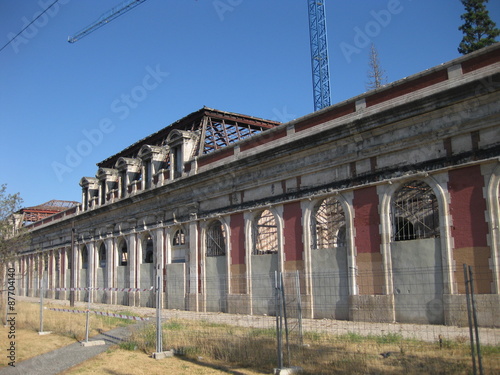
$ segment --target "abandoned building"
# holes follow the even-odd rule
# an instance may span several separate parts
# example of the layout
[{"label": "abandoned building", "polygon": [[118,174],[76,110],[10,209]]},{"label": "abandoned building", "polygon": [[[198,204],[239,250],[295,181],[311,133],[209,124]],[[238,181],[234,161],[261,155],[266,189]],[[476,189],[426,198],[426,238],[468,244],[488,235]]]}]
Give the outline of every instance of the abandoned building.
[{"label": "abandoned building", "polygon": [[154,291],[147,290],[161,279],[163,308],[250,314],[273,314],[275,270],[299,275],[304,314],[311,318],[445,324],[455,324],[467,314],[456,309],[457,303],[465,300],[463,264],[471,265],[477,274],[476,289],[481,325],[497,325],[500,306],[499,205],[500,177],[500,44],[496,44],[284,124],[204,107],[97,164],[96,176],[81,178],[82,204],[31,224],[31,245],[21,253],[14,265],[22,277],[17,288],[20,295],[37,296],[44,279],[48,298],[85,300],[87,292],[68,288],[94,288],[90,294],[93,301],[111,304],[154,306]]},{"label": "abandoned building", "polygon": [[28,207],[23,208],[14,214],[14,217],[18,224],[25,226],[36,222],[61,212],[65,211],[70,208],[78,206],[80,202],[73,201],[51,200],[47,202],[36,206]]}]

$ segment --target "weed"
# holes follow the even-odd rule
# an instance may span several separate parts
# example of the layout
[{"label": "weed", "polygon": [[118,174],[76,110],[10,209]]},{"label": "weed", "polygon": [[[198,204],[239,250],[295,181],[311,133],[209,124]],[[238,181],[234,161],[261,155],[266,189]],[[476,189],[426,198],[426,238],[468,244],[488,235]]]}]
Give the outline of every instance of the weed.
[{"label": "weed", "polygon": [[339,337],[340,340],[349,342],[354,343],[358,343],[364,341],[365,339],[362,335],[352,332],[348,332],[348,333],[344,335]]},{"label": "weed", "polygon": [[123,341],[125,342],[121,342],[119,345],[120,348],[126,350],[133,351],[137,350],[137,346],[136,342],[130,341]]},{"label": "weed", "polygon": [[185,325],[175,320],[171,320],[161,326],[166,330],[175,331],[181,330],[185,328]]},{"label": "weed", "polygon": [[373,337],[378,344],[389,344],[400,343],[403,339],[402,335],[401,335],[397,333],[389,333],[382,335]]}]

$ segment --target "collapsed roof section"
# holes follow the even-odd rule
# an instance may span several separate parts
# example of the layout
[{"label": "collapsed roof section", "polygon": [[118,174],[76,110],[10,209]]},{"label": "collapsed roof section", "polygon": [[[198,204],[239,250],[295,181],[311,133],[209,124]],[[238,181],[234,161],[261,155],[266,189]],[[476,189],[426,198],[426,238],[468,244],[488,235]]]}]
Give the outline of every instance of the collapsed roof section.
[{"label": "collapsed roof section", "polygon": [[172,131],[188,131],[197,133],[198,140],[193,150],[192,156],[201,156],[217,150],[261,132],[276,127],[282,123],[239,114],[212,109],[204,106],[203,108],[190,114],[155,133],[133,144],[125,149],[97,164],[98,168],[114,168],[119,158],[137,158],[141,149],[144,145],[153,146],[165,146],[167,143],[167,139]]},{"label": "collapsed roof section", "polygon": [[79,202],[71,201],[56,200],[52,200],[47,202],[40,205],[30,207],[22,208],[19,212],[19,214],[23,215],[22,220],[24,225],[39,221],[45,218],[69,209],[79,205]]}]

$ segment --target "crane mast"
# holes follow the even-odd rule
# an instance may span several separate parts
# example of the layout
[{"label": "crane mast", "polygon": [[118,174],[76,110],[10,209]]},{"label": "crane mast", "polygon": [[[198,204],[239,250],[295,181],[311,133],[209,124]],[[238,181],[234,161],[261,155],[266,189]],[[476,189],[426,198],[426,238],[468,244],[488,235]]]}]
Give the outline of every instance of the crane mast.
[{"label": "crane mast", "polygon": [[328,58],[325,7],[324,1],[316,0],[308,0],[309,25],[310,37],[310,42],[313,86],[314,104],[314,110],[317,111],[330,105],[330,83]]},{"label": "crane mast", "polygon": [[89,34],[101,27],[105,25],[114,19],[120,16],[144,2],[147,0],[128,0],[113,8],[101,15],[99,19],[87,27],[77,33],[73,36],[68,37],[68,43],[74,43]]}]

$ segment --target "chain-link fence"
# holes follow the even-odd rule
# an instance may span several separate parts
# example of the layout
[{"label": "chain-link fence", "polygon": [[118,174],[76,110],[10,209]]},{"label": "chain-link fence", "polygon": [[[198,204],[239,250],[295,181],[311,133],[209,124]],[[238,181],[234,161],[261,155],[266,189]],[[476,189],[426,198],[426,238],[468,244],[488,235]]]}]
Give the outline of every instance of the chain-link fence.
[{"label": "chain-link fence", "polygon": [[[491,270],[487,267],[474,267],[473,275],[466,275],[461,267],[446,271],[435,268],[393,269],[391,274],[356,271],[357,290],[349,285],[350,275],[330,272],[307,274],[299,271],[254,273],[252,277],[198,277],[190,281],[181,271],[163,278],[166,285],[163,295],[162,322],[163,349],[194,358],[210,358],[215,361],[254,368],[267,373],[273,369],[300,366],[306,374],[427,373],[468,374],[473,372],[473,357],[478,370],[480,358],[483,374],[500,374],[500,295],[484,292],[491,283]],[[140,328],[132,337],[137,343],[128,347],[139,347],[154,353],[157,333],[154,318],[156,311],[152,308],[93,303],[92,309],[133,311],[137,315],[149,317],[151,323]],[[172,289],[171,280],[184,277],[183,281],[176,283],[182,290]],[[471,292],[474,288],[474,305],[468,304],[467,289]],[[447,281],[451,276],[457,281],[450,290]],[[155,290],[140,291],[154,296]],[[467,313],[475,307],[475,318]],[[130,298],[139,305],[142,298]],[[191,293],[194,284],[198,293]],[[478,325],[469,327],[469,320]],[[369,290],[374,294],[360,294]]]}]

